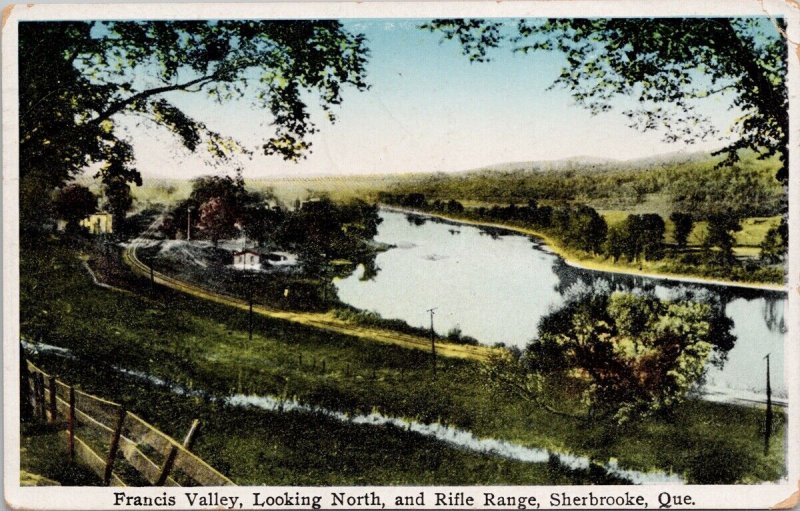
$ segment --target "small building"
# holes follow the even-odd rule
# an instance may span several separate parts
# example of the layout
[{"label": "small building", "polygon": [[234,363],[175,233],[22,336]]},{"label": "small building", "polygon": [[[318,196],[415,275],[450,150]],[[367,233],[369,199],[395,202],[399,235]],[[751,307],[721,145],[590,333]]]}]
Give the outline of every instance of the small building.
[{"label": "small building", "polygon": [[92,234],[105,234],[113,232],[113,226],[112,215],[109,213],[96,213],[98,214],[93,214],[86,218],[80,221],[80,226],[85,228]]},{"label": "small building", "polygon": [[262,253],[248,249],[242,251],[233,253],[233,266],[235,269],[250,270],[254,270],[261,269],[261,263]]}]

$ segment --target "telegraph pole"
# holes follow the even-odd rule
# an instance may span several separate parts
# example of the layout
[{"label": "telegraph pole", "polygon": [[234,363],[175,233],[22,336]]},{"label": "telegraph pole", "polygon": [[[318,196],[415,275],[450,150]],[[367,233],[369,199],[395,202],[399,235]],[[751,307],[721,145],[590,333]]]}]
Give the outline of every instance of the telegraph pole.
[{"label": "telegraph pole", "polygon": [[431,342],[432,364],[432,370],[433,378],[435,381],[436,375],[436,360],[435,339],[435,335],[433,323],[434,311],[438,308],[436,307],[425,310],[430,313],[430,328]]},{"label": "telegraph pole", "polygon": [[253,289],[252,280],[249,280],[249,290],[248,294],[249,300],[249,315],[248,320],[249,336],[249,340],[252,341],[253,329]]},{"label": "telegraph pole", "polygon": [[768,354],[764,357],[766,360],[766,395],[767,395],[765,427],[764,448],[764,455],[767,456],[769,449],[769,444],[772,431],[773,413],[772,409],[771,394],[770,369],[770,354]]}]

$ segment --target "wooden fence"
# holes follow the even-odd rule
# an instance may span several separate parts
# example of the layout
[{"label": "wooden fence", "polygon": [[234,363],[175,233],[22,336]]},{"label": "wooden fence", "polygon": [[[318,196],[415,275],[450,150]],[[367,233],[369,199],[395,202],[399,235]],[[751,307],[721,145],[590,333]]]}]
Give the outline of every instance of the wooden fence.
[{"label": "wooden fence", "polygon": [[83,392],[46,373],[26,359],[23,371],[23,386],[27,378],[28,398],[35,418],[52,424],[65,423],[66,454],[71,461],[77,461],[91,468],[107,486],[220,486],[235,485],[232,481],[217,471],[189,450],[198,430],[198,421],[194,420],[183,442],[178,442],[118,404]]}]

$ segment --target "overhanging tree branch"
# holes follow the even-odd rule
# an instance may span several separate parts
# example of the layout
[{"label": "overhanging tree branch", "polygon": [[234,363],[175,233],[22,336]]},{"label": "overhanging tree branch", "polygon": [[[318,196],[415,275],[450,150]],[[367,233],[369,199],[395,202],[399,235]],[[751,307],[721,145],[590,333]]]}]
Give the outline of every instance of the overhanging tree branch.
[{"label": "overhanging tree branch", "polygon": [[94,125],[98,125],[135,102],[163,93],[181,90],[187,90],[191,87],[196,86],[202,87],[218,78],[217,73],[213,73],[184,83],[154,88],[142,91],[122,100],[116,102],[110,105],[109,108],[93,119],[88,123]]}]

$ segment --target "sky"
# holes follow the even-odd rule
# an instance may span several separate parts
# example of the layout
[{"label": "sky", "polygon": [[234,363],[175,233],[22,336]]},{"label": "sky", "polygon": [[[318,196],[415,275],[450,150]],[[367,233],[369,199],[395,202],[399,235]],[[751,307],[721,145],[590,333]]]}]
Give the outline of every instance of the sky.
[{"label": "sky", "polygon": [[[513,53],[508,47],[492,51],[492,63],[470,63],[455,42],[440,42],[440,36],[419,29],[420,20],[350,20],[343,22],[349,30],[366,34],[371,55],[366,74],[369,91],[344,90],[343,103],[334,109],[338,122],[330,125],[313,99],[309,107],[320,132],[311,137],[312,153],[298,163],[286,162],[278,156],[264,156],[259,148],[272,133],[269,112],[253,108],[248,100],[219,105],[199,94],[179,92],[169,94],[169,99],[214,130],[234,137],[255,151],[254,157],[239,159],[245,178],[421,172],[457,172],[505,162],[552,160],[580,157],[626,160],[679,151],[713,150],[725,144],[719,137],[694,145],[663,142],[660,132],[643,133],[629,127],[621,111],[634,103],[621,99],[615,102],[613,111],[595,116],[576,104],[567,91],[559,88],[548,90],[566,59],[559,52],[541,52],[525,55]],[[227,170],[208,166],[206,155],[189,153],[165,130],[125,119],[117,120],[133,138],[137,167],[143,175],[185,178]],[[723,137],[730,135],[729,128],[738,112],[728,111],[730,97],[712,97],[704,101],[704,112],[710,116]]]}]

